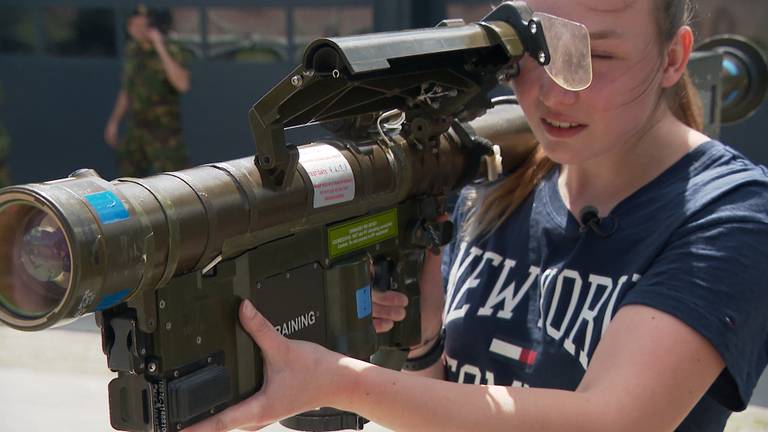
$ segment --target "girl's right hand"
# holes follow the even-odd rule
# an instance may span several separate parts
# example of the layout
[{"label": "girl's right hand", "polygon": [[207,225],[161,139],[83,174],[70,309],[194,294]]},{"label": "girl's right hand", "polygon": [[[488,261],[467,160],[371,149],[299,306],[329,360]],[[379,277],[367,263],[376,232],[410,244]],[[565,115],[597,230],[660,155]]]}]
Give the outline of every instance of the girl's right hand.
[{"label": "girl's right hand", "polygon": [[[435,255],[430,252],[426,252],[423,268],[419,280],[421,296],[420,302],[422,342],[427,342],[435,339],[442,326],[442,313],[444,301],[444,294],[442,286],[441,263],[441,255]],[[377,333],[385,333],[391,330],[396,322],[402,321],[406,316],[407,296],[400,292],[394,291],[380,291],[374,290],[372,295],[373,307],[372,313],[374,325]]]}]

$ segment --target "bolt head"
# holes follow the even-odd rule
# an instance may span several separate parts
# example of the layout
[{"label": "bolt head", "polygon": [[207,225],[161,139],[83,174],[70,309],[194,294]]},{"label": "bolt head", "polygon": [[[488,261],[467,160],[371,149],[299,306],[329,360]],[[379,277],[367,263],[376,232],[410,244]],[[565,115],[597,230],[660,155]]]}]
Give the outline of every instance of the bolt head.
[{"label": "bolt head", "polygon": [[538,60],[540,64],[544,64],[545,63],[547,59],[546,54],[542,51],[540,51],[538,55]]},{"label": "bolt head", "polygon": [[535,21],[531,21],[530,26],[530,30],[531,34],[536,34],[538,31],[538,27],[536,22]]}]

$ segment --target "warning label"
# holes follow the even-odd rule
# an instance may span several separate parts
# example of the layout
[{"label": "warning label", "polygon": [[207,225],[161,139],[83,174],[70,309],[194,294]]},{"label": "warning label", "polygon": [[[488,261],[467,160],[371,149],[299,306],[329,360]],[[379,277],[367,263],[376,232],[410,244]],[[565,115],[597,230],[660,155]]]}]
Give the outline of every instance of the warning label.
[{"label": "warning label", "polygon": [[397,237],[398,233],[397,216],[397,210],[394,208],[387,211],[374,215],[361,218],[333,227],[328,230],[328,237],[329,255],[334,258],[343,254],[357,250],[388,239]]},{"label": "warning label", "polygon": [[314,190],[314,197],[313,204],[314,208],[319,208],[353,200],[355,195],[355,182],[351,167],[341,152],[332,146],[325,144],[319,144],[299,148],[299,162],[304,168],[310,177]]}]

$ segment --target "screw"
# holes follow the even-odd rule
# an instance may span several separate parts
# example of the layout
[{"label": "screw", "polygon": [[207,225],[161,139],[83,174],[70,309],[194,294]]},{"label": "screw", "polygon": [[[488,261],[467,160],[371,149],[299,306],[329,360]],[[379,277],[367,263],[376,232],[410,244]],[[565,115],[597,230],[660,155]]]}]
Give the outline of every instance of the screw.
[{"label": "screw", "polygon": [[201,344],[202,340],[202,339],[199,335],[196,339],[196,343],[199,344]]},{"label": "screw", "polygon": [[175,377],[179,377],[179,375],[180,375],[178,371],[174,371],[173,376]]},{"label": "screw", "polygon": [[147,370],[151,373],[155,373],[157,370],[157,365],[156,363],[152,361],[153,362],[149,362],[147,366]]},{"label": "screw", "polygon": [[141,355],[145,355],[146,353],[146,349],[144,348],[143,347],[140,351]]},{"label": "screw", "polygon": [[259,289],[263,286],[262,285],[259,281],[256,285],[256,288]]},{"label": "screw", "polygon": [[338,69],[334,69],[332,72],[332,77],[334,78],[338,78],[340,77],[340,73]]},{"label": "screw", "polygon": [[530,26],[530,30],[531,34],[536,34],[538,30],[537,25],[535,21],[531,21]]},{"label": "screw", "polygon": [[167,322],[165,325],[166,330],[171,330],[172,326],[172,323],[171,322]]},{"label": "screw", "polygon": [[319,267],[317,263],[314,263],[313,265],[313,269],[315,269],[315,270],[319,268],[317,267]]},{"label": "screw", "polygon": [[290,273],[285,273],[285,277],[286,279],[290,279]]},{"label": "screw", "polygon": [[182,425],[181,424],[177,424],[176,427],[177,430],[181,430],[182,429]]},{"label": "screw", "polygon": [[296,87],[300,87],[303,83],[303,79],[302,77],[298,75],[294,75],[291,79],[291,83]]},{"label": "screw", "polygon": [[213,408],[209,410],[210,415],[211,414],[214,414],[215,412],[215,408]]},{"label": "screw", "polygon": [[212,363],[213,360],[212,357],[208,357],[207,359],[207,363],[210,363],[208,364]]},{"label": "screw", "polygon": [[159,305],[160,309],[164,309],[166,305],[166,304],[164,300],[160,300]]},{"label": "screw", "polygon": [[546,54],[542,51],[540,51],[538,55],[538,60],[540,64],[544,64],[545,63],[547,59]]}]

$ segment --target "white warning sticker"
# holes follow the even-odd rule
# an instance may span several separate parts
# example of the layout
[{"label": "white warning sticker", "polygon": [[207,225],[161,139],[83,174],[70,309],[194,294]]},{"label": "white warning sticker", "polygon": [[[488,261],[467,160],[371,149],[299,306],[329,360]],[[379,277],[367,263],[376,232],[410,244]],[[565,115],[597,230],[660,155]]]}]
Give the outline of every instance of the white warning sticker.
[{"label": "white warning sticker", "polygon": [[327,144],[317,144],[299,148],[299,162],[304,168],[310,177],[314,190],[314,209],[353,200],[355,195],[355,184],[353,172],[347,160],[339,150]]}]

